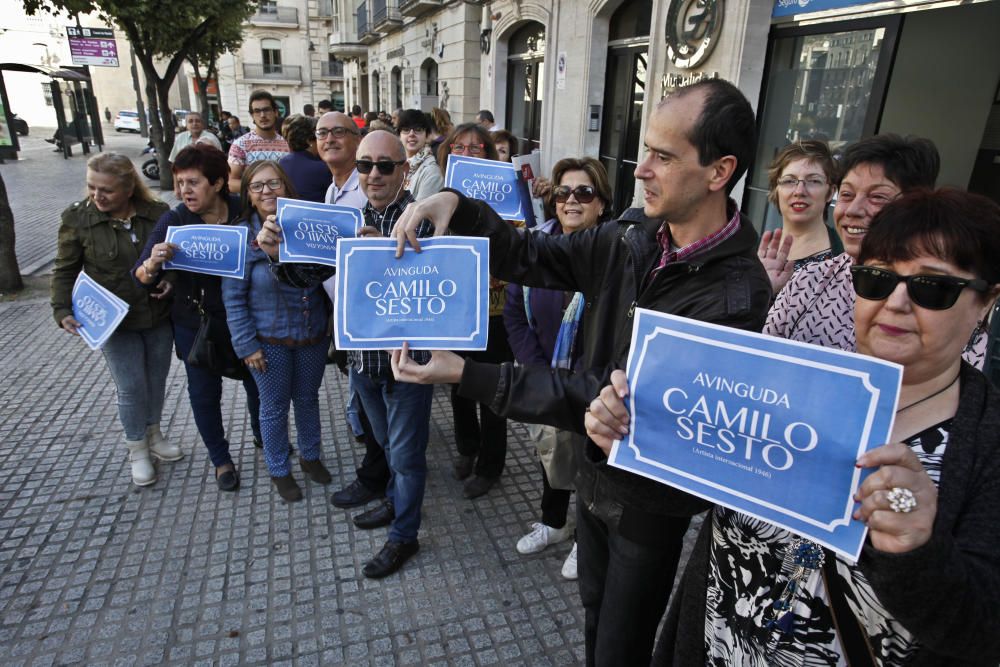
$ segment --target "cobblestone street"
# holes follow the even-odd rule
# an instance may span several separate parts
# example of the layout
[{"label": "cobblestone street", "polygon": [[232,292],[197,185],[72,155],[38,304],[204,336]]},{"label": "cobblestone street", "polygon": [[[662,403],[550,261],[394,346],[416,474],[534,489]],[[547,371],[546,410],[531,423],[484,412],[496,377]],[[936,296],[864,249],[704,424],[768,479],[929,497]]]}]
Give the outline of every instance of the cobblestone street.
[{"label": "cobblestone street", "polygon": [[[262,457],[252,444],[242,388],[227,380],[223,410],[243,488],[232,494],[219,492],[192,417],[183,369],[175,359],[168,383],[163,430],[186,451],[182,462],[158,464],[158,483],[140,490],[131,484],[112,380],[100,355],[54,326],[46,292],[37,289],[0,304],[0,595],[0,664],[5,665],[363,665],[572,665],[583,661],[583,616],[576,585],[561,578],[560,567],[572,543],[566,542],[535,556],[520,556],[513,546],[539,516],[541,482],[533,446],[523,425],[510,423],[507,467],[499,485],[481,499],[466,501],[450,472],[454,449],[449,399],[442,387],[435,394],[420,553],[397,574],[378,581],[364,579],[360,568],[383,544],[387,530],[358,531],[346,511],[332,507],[328,496],[352,479],[363,450],[350,439],[343,415],[347,381],[330,365],[322,389],[324,458],[335,480],[327,487],[304,482],[305,501],[285,505],[271,486]],[[15,216],[19,262],[24,274],[44,275],[54,257],[58,215],[67,204],[83,196],[85,155],[63,160],[34,128],[19,162],[1,165]],[[144,140],[107,131],[108,148],[124,152],[138,161]]]}]

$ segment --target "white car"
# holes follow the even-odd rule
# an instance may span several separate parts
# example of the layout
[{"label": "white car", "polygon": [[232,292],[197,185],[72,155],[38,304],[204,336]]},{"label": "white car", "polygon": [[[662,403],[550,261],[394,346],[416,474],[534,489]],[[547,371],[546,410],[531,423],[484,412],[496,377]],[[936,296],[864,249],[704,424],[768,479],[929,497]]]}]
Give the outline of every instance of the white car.
[{"label": "white car", "polygon": [[134,111],[119,111],[116,116],[114,122],[114,129],[119,132],[125,131],[139,133],[140,131],[140,122],[138,113]]}]

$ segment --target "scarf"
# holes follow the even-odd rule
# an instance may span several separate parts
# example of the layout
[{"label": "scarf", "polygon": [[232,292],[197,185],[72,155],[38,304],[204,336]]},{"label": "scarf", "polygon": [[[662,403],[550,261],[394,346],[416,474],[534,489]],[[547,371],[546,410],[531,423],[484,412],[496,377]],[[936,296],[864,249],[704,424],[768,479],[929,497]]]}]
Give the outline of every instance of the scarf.
[{"label": "scarf", "polygon": [[[584,300],[581,292],[576,292],[564,312],[557,336],[552,358],[551,367],[557,369],[570,369],[572,365],[572,360],[579,324],[582,318]],[[533,320],[530,304],[530,287],[525,286],[523,290],[523,297],[527,320],[530,328],[534,331]]]}]

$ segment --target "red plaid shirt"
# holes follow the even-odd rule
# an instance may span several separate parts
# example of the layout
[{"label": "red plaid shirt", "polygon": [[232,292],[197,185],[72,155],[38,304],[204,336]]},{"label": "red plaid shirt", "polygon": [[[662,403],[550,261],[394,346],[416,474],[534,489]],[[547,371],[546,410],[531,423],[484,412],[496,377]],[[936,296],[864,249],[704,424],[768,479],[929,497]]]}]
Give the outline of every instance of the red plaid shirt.
[{"label": "red plaid shirt", "polygon": [[683,247],[675,251],[671,249],[671,240],[669,227],[666,221],[662,223],[656,235],[656,239],[662,250],[661,258],[651,273],[651,277],[669,263],[677,261],[684,261],[700,253],[710,250],[736,234],[740,226],[740,213],[734,201],[730,200],[728,206],[732,213],[728,222],[718,231]]}]

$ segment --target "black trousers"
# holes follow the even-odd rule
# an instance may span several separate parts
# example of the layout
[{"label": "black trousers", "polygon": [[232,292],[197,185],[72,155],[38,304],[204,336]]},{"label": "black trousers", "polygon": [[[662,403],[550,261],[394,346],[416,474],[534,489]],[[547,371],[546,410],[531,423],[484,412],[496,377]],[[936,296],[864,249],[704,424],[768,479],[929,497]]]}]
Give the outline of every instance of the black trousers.
[{"label": "black trousers", "polygon": [[[488,406],[459,395],[457,385],[453,385],[451,392],[452,409],[457,450],[460,455],[478,457],[474,472],[478,477],[498,478],[504,469],[507,447],[507,420],[493,412]],[[463,356],[474,361],[500,363],[514,359],[508,344],[502,316],[490,316],[489,321],[489,341],[486,351],[468,353]]]},{"label": "black trousers", "polygon": [[607,667],[621,665],[649,665],[658,626],[666,609],[683,543],[683,537],[690,522],[690,517],[668,517],[644,513],[620,506],[620,518],[614,526],[589,511],[584,502],[577,502],[578,583],[585,612],[586,663],[588,667]]},{"label": "black trousers", "polygon": [[363,429],[363,433],[358,439],[365,444],[365,455],[360,466],[357,470],[357,477],[365,487],[374,492],[379,493],[385,492],[391,476],[391,472],[383,448],[374,436],[371,425],[363,407],[359,405],[358,413]]}]

